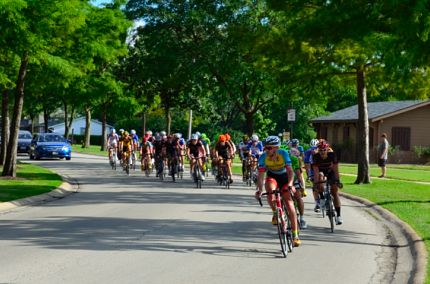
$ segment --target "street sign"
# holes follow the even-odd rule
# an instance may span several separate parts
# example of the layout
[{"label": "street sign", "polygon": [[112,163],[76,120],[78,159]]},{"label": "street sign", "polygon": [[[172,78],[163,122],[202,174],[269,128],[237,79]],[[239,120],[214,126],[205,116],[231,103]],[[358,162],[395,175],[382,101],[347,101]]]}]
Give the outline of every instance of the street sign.
[{"label": "street sign", "polygon": [[288,113],[287,120],[289,121],[293,121],[294,123],[295,119],[295,115],[296,113],[295,114],[295,109],[288,109]]}]

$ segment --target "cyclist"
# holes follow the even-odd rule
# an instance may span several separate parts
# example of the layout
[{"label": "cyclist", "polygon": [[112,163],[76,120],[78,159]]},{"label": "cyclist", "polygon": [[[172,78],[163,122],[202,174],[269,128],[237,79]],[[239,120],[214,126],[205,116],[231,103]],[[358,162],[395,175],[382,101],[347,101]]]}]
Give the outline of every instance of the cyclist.
[{"label": "cyclist", "polygon": [[251,157],[252,165],[252,169],[254,172],[255,168],[256,170],[257,162],[259,158],[263,152],[263,145],[261,141],[259,141],[259,137],[255,134],[254,133],[251,137],[251,141],[248,142],[248,150]]},{"label": "cyclist", "polygon": [[[300,222],[300,228],[304,229],[308,228],[305,220],[304,219],[304,208],[303,195],[301,191],[300,192],[296,190],[296,192],[294,196],[297,202],[297,206],[299,211],[300,216],[299,220]],[[298,183],[298,178],[297,173],[299,172],[300,168],[300,163],[299,159],[295,156],[290,154],[289,150],[287,151],[290,155],[290,157],[294,174],[294,178]],[[297,190],[296,186],[295,187]]]},{"label": "cyclist", "polygon": [[[141,163],[142,171],[146,169],[145,167],[147,166],[149,167],[149,171],[152,167],[152,162],[153,146],[151,142],[149,141],[147,136],[146,135],[142,138],[142,142],[140,150],[141,156]],[[147,164],[145,164],[145,163],[145,158],[147,162]]]},{"label": "cyclist", "polygon": [[[187,153],[188,159],[189,157],[191,173],[194,173],[194,168],[197,161],[197,166],[199,166],[202,171],[201,178],[203,180],[205,179],[203,169],[202,160],[201,158],[206,156],[206,153],[204,148],[201,142],[198,141],[199,139],[197,134],[192,134],[190,139],[187,144]],[[196,179],[195,175],[193,178]]]},{"label": "cyclist", "polygon": [[234,151],[232,147],[231,148],[231,143],[228,143],[226,135],[220,135],[217,143],[215,147],[215,151],[214,155],[218,162],[218,173],[217,178],[218,180],[221,176],[221,166],[223,162],[225,162],[227,167],[227,173],[229,180],[230,183],[233,183],[232,176],[231,162],[233,155]]},{"label": "cyclist", "polygon": [[[166,150],[168,161],[169,175],[176,174],[176,172],[172,172],[171,169],[171,163],[173,159],[177,159],[178,162],[179,160],[179,154],[180,156],[179,147],[179,139],[177,136],[173,135],[169,135],[168,138],[168,140],[166,144]],[[176,171],[176,169],[173,170]]]},{"label": "cyclist", "polygon": [[108,148],[108,153],[109,161],[112,161],[112,155],[115,149],[117,151],[118,144],[119,142],[119,138],[117,134],[115,129],[112,129],[110,133],[107,138],[106,144]]},{"label": "cyclist", "polygon": [[[312,160],[312,155],[316,153],[317,151],[317,147],[319,142],[318,139],[312,139],[310,142],[310,148],[305,151],[304,154],[304,160],[305,168],[307,176],[307,180],[310,181],[313,179]],[[315,203],[314,212],[320,212],[320,206],[319,195],[317,191],[314,187],[312,191]]]},{"label": "cyclist", "polygon": [[243,181],[246,181],[247,177],[246,174],[246,170],[247,164],[246,166],[247,160],[247,158],[249,154],[248,144],[249,140],[249,136],[247,135],[243,135],[242,140],[238,145],[237,147],[239,151],[239,153],[240,159],[242,163],[242,171]]},{"label": "cyclist", "polygon": [[[160,133],[156,133],[153,144],[154,150],[155,159],[154,163],[158,166],[160,162],[164,162],[164,159],[166,151],[165,143],[162,139],[162,137]],[[157,168],[156,178],[157,177],[158,177],[161,172],[161,168]]]},{"label": "cyclist", "polygon": [[118,148],[118,155],[117,153],[118,159],[120,160],[121,166],[122,164],[122,153],[123,145],[124,133],[124,129],[121,128],[119,131]]},{"label": "cyclist", "polygon": [[[294,195],[295,189],[293,183],[293,171],[291,167],[291,161],[288,152],[280,148],[281,142],[278,136],[269,136],[264,141],[265,151],[259,159],[258,164],[258,191],[254,194],[257,199],[261,198],[264,181],[265,183],[265,188],[268,193],[267,200],[273,212],[272,224],[277,225],[275,197],[271,193],[278,187],[282,192],[282,196],[285,201],[291,224],[291,228],[293,233],[293,243],[297,248],[301,243],[298,234],[298,230],[297,217],[293,201],[290,194],[286,189],[289,188]],[[265,173],[267,174],[265,179]]]},{"label": "cyclist", "polygon": [[210,146],[211,142],[210,140],[205,133],[201,133],[200,137],[200,141],[203,145],[205,149],[206,155],[203,159],[203,166],[205,173],[208,169],[209,170],[206,165],[209,165],[208,160],[210,156]]},{"label": "cyclist", "polygon": [[304,151],[303,147],[299,145],[299,140],[297,139],[292,139],[290,143],[290,156],[294,156],[298,158],[299,164],[299,165],[295,171],[296,177],[299,182],[300,181],[302,194],[307,197],[306,186],[305,181],[303,175],[303,165]]},{"label": "cyclist", "polygon": [[[341,204],[338,192],[339,176],[338,164],[338,160],[336,155],[334,151],[330,148],[328,143],[324,139],[320,139],[318,146],[318,152],[312,156],[313,165],[312,166],[314,174],[314,183],[320,195],[320,200],[324,198],[322,194],[323,190],[324,177],[327,178],[331,186],[331,192],[333,196],[333,200],[337,217],[336,218],[336,224],[340,226],[343,222],[341,215]],[[324,174],[323,177],[320,173]]]},{"label": "cyclist", "polygon": [[133,128],[130,132],[130,135],[132,139],[132,154],[134,157],[135,163],[137,160],[137,154],[139,150],[139,138],[134,129]]},{"label": "cyclist", "polygon": [[236,152],[236,150],[237,150],[235,145],[231,139],[231,136],[227,133],[224,134],[226,138],[226,143],[228,143],[232,149],[232,159],[233,159]]},{"label": "cyclist", "polygon": [[[132,152],[132,142],[133,144],[132,138],[127,131],[125,131],[123,132],[122,149],[122,154],[123,166],[130,162],[130,156]],[[126,160],[127,159],[129,160]],[[125,168],[124,169],[125,171]]]},{"label": "cyclist", "polygon": [[178,144],[179,150],[179,169],[182,173],[184,170],[184,157],[186,154],[186,142],[181,133],[176,133],[175,135],[178,139],[179,140]]}]

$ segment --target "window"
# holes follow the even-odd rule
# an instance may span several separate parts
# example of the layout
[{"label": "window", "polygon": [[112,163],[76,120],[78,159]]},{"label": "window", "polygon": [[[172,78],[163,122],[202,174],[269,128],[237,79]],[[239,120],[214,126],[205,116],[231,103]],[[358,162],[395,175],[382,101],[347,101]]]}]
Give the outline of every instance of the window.
[{"label": "window", "polygon": [[401,150],[405,151],[409,151],[410,150],[411,130],[409,127],[393,127],[392,130],[392,138],[391,145],[394,146],[399,146]]}]

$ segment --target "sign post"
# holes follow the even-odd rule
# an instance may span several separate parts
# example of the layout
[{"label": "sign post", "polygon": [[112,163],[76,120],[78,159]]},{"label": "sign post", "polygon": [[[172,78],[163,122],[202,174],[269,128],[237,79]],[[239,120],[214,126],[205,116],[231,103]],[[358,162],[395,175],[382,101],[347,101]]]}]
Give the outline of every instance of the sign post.
[{"label": "sign post", "polygon": [[287,114],[287,121],[290,122],[291,122],[290,133],[290,137],[293,137],[293,127],[295,120],[295,116],[296,114],[295,109],[291,108],[289,108]]}]

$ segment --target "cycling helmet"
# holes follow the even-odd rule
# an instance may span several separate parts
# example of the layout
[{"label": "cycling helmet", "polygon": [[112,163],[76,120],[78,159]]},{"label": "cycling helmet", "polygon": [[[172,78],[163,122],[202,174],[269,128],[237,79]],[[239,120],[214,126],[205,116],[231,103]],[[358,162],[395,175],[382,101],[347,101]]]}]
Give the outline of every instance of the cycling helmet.
[{"label": "cycling helmet", "polygon": [[264,141],[264,146],[278,146],[278,148],[281,144],[281,141],[278,136],[268,136]]},{"label": "cycling helmet", "polygon": [[203,139],[206,139],[207,137],[208,136],[204,133],[202,133],[200,137]]},{"label": "cycling helmet", "polygon": [[195,131],[195,136],[196,134],[198,138],[201,138],[201,133],[197,131],[196,133]]},{"label": "cycling helmet", "polygon": [[129,135],[128,131],[124,131],[124,136],[128,136]]},{"label": "cycling helmet", "polygon": [[111,128],[111,134],[115,134],[116,132],[117,131],[113,128],[112,130]]},{"label": "cycling helmet", "polygon": [[179,133],[175,133],[174,136],[175,137],[178,139],[179,139],[183,136]]},{"label": "cycling helmet", "polygon": [[198,140],[199,138],[197,134],[192,134],[191,136],[191,140]]},{"label": "cycling helmet", "polygon": [[226,142],[227,138],[226,139],[226,135],[220,135],[218,141],[221,142]]},{"label": "cycling helmet", "polygon": [[162,138],[160,134],[159,136],[158,132],[155,136],[155,140],[157,141],[161,141],[161,137]]},{"label": "cycling helmet", "polygon": [[255,134],[254,133],[251,137],[251,140],[254,142],[258,142],[259,139],[257,135]]},{"label": "cycling helmet", "polygon": [[226,138],[226,141],[229,141],[231,138],[229,134],[227,133],[224,134]]},{"label": "cycling helmet", "polygon": [[145,134],[149,137],[152,136],[152,131],[148,130],[148,132],[147,130]]},{"label": "cycling helmet", "polygon": [[249,140],[249,136],[245,134],[245,136],[244,134],[242,138],[243,142],[247,142]]},{"label": "cycling helmet", "polygon": [[121,133],[125,132],[123,131],[125,130],[121,128],[119,131]]},{"label": "cycling helmet", "polygon": [[161,131],[160,134],[161,136],[165,136],[168,134],[164,131]]},{"label": "cycling helmet", "polygon": [[133,128],[130,132],[132,135],[136,134],[136,132]]},{"label": "cycling helmet", "polygon": [[312,139],[310,142],[310,146],[315,147],[317,147],[319,143],[318,139]]},{"label": "cycling helmet", "polygon": [[292,145],[295,146],[299,145],[299,140],[297,139],[292,139],[291,142]]}]

